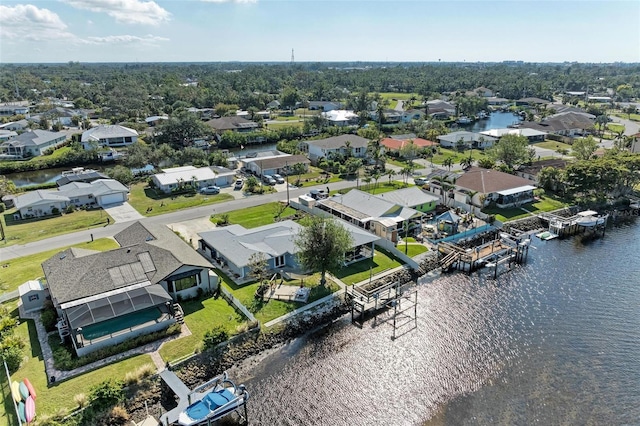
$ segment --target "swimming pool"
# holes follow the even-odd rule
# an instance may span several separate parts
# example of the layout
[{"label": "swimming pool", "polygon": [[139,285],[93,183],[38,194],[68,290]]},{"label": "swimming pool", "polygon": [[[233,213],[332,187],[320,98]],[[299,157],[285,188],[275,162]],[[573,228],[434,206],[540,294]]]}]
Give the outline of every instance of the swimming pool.
[{"label": "swimming pool", "polygon": [[93,340],[108,335],[132,328],[151,321],[155,321],[162,316],[162,311],[157,307],[153,307],[144,310],[138,311],[84,327],[83,328],[81,333],[84,340]]}]

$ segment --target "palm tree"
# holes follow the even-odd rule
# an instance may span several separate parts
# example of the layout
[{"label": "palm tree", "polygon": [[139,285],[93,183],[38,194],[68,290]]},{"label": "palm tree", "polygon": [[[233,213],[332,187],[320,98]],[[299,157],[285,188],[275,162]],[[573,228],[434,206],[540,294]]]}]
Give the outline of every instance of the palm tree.
[{"label": "palm tree", "polygon": [[375,189],[377,189],[378,180],[379,180],[382,175],[379,171],[376,171],[372,176],[372,177],[374,180],[374,192],[375,194]]},{"label": "palm tree", "polygon": [[448,168],[450,171],[453,164],[453,158],[451,157],[446,157],[443,161],[442,165],[448,167]]},{"label": "palm tree", "polygon": [[389,180],[389,184],[391,184],[392,178],[394,176],[397,174],[395,170],[391,169],[385,174],[388,176]]}]

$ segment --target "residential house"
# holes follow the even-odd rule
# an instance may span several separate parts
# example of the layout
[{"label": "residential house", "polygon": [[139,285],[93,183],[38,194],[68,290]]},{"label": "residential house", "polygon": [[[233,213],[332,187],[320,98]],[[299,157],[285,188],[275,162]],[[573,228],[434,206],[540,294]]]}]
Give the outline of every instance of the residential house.
[{"label": "residential house", "polygon": [[215,176],[215,186],[224,187],[232,185],[236,180],[236,172],[230,168],[219,166],[208,166],[214,172]]},{"label": "residential house", "polygon": [[75,110],[70,108],[58,106],[40,114],[40,116],[45,118],[51,121],[51,124],[59,124],[63,126],[73,126],[73,117],[79,117],[80,121],[81,121],[87,118],[88,114],[87,110]]},{"label": "residential house", "polygon": [[38,129],[32,131],[26,132],[12,138],[0,144],[0,149],[4,155],[16,158],[28,158],[42,155],[45,151],[54,149],[60,146],[66,141],[67,137],[66,133],[53,132]]},{"label": "residential house", "polygon": [[540,131],[567,137],[582,136],[593,130],[595,122],[590,116],[590,114],[575,112],[563,112],[548,117],[539,122],[521,122],[518,127],[521,128],[528,128]]},{"label": "residential house", "polygon": [[13,122],[5,123],[4,124],[0,124],[0,129],[4,130],[15,131],[22,131],[29,127],[29,121],[25,119],[24,119]]},{"label": "residential house", "polygon": [[227,117],[213,118],[205,123],[212,128],[216,134],[221,135],[226,131],[239,132],[241,133],[255,131],[258,127],[257,123],[238,116],[231,116]]},{"label": "residential house", "polygon": [[26,115],[30,114],[29,113],[29,107],[21,105],[0,105],[0,116]]},{"label": "residential house", "polygon": [[186,187],[197,189],[212,186],[217,186],[217,178],[216,174],[211,168],[207,167],[197,168],[193,166],[184,166],[171,168],[162,169],[162,173],[154,174],[152,180],[156,188],[165,193],[171,193]]},{"label": "residential house", "polygon": [[154,127],[163,122],[169,119],[169,117],[165,115],[159,116],[155,115],[157,116],[150,116],[146,118],[145,119],[146,124],[151,127]]},{"label": "residential house", "polygon": [[304,155],[290,155],[286,154],[271,157],[248,159],[244,160],[244,167],[254,174],[258,176],[278,174],[285,175],[291,174],[291,170],[295,164],[303,164],[306,172],[311,161]]},{"label": "residential house", "polygon": [[56,185],[60,187],[69,183],[76,182],[84,182],[88,183],[100,179],[108,179],[108,176],[95,170],[89,169],[85,169],[82,167],[75,167],[70,171],[62,172],[62,177],[56,180]]},{"label": "residential house", "polygon": [[525,97],[527,98],[522,98],[515,101],[515,105],[518,106],[527,106],[546,105],[552,103],[548,101],[547,100],[535,97]]},{"label": "residential house", "polygon": [[133,129],[118,125],[99,125],[88,130],[82,133],[81,140],[82,145],[85,150],[92,149],[96,147],[112,147],[127,146],[137,142],[138,132]]},{"label": "residential house", "polygon": [[380,141],[380,145],[384,148],[384,152],[400,152],[404,146],[408,145],[412,143],[419,149],[428,148],[438,146],[438,144],[434,142],[417,137],[413,138],[405,139],[399,139],[392,137],[388,138],[385,138]]},{"label": "residential house", "polygon": [[455,185],[458,189],[458,195],[464,195],[465,200],[455,200],[468,204],[472,203],[478,206],[484,206],[494,201],[499,208],[505,208],[520,205],[534,200],[533,190],[537,188],[532,185],[530,180],[521,177],[491,169],[485,169],[477,167],[472,167],[456,179]]},{"label": "residential house", "polygon": [[10,130],[0,129],[0,142],[2,142],[15,138],[19,134],[14,131]]},{"label": "residential house", "polygon": [[266,109],[271,110],[275,110],[280,109],[281,105],[279,101],[277,100],[273,100],[266,105]]},{"label": "residential house", "polygon": [[321,114],[327,121],[331,125],[343,127],[343,126],[356,125],[359,121],[359,116],[354,112],[350,110],[333,110],[326,112],[322,112]]},{"label": "residential house", "polygon": [[487,98],[487,101],[488,105],[495,106],[505,106],[509,104],[510,102],[508,99],[500,97],[496,97],[495,96]]},{"label": "residential house", "polygon": [[59,187],[58,194],[65,196],[69,199],[69,204],[76,206],[74,207],[87,206],[104,206],[123,203],[128,200],[129,189],[121,183],[113,179],[98,179],[89,183],[85,182],[72,182]]},{"label": "residential house", "polygon": [[358,135],[346,134],[341,135],[324,139],[304,141],[299,144],[299,148],[304,152],[307,153],[312,164],[316,164],[321,158],[330,157],[335,154],[344,155],[348,154],[353,157],[362,158],[366,158],[369,140]]},{"label": "residential house", "polygon": [[[256,256],[263,256],[267,263],[267,271],[274,273],[282,270],[293,271],[300,271],[300,266],[296,258],[297,250],[295,239],[303,227],[297,223],[289,220],[284,221],[255,228],[247,229],[239,225],[233,225],[199,233],[199,250],[229,272],[234,279],[239,280],[250,279],[249,272],[249,266],[252,259]],[[375,243],[380,238],[346,223],[341,223],[349,232],[353,239],[352,250],[346,254],[346,264],[372,257],[374,250]]]},{"label": "residential house", "polygon": [[489,98],[494,96],[494,92],[492,90],[482,86],[477,88],[472,92],[482,97]]},{"label": "residential house", "polygon": [[318,110],[326,112],[341,109],[343,105],[339,102],[325,101],[309,101],[308,106],[308,110]]},{"label": "residential house", "polygon": [[384,193],[377,195],[378,197],[401,206],[411,208],[423,213],[428,213],[434,211],[439,202],[440,198],[431,194],[425,192],[416,186],[413,186]]},{"label": "residential house", "polygon": [[408,123],[415,120],[422,120],[425,116],[425,112],[421,110],[415,109],[409,109],[411,110],[404,111],[402,114],[401,121],[404,123]]},{"label": "residential house", "polygon": [[458,131],[443,135],[437,137],[442,147],[453,148],[457,148],[461,146],[465,149],[483,149],[490,148],[497,140],[497,138],[480,133],[465,131]]},{"label": "residential house", "polygon": [[420,211],[404,206],[388,200],[383,197],[376,196],[353,188],[345,194],[340,194],[317,201],[316,206],[339,218],[371,232],[380,237],[394,242],[398,241],[399,233],[406,231],[411,232],[413,228],[418,227],[423,215]]},{"label": "residential house", "polygon": [[181,309],[175,302],[186,297],[194,297],[200,292],[213,290],[218,284],[217,276],[211,271],[211,265],[190,246],[183,241],[168,228],[136,222],[114,236],[121,248],[103,252],[74,248],[67,249],[46,260],[42,265],[52,302],[59,315],[58,328],[61,337],[70,339],[78,355],[82,356],[102,348],[114,345],[137,336],[165,329],[176,322],[176,318],[182,314]]},{"label": "residential house", "polygon": [[14,204],[18,211],[13,217],[17,219],[24,219],[44,216],[61,213],[69,202],[69,198],[63,195],[59,195],[56,191],[42,190],[30,191],[22,195],[15,196],[13,200]]},{"label": "residential house", "polygon": [[75,182],[64,185],[55,190],[41,190],[31,191],[14,197],[14,203],[18,211],[14,216],[18,219],[23,219],[39,217],[60,213],[69,205],[79,206],[104,206],[127,201],[129,189],[114,179],[99,179],[89,183],[83,182]]},{"label": "residential house", "polygon": [[431,100],[426,102],[426,111],[429,116],[435,119],[445,120],[452,116],[455,116],[457,111],[456,107],[452,104],[448,102],[441,100]]},{"label": "residential house", "polygon": [[515,172],[516,175],[528,180],[534,182],[534,185],[538,185],[538,174],[543,168],[550,167],[557,169],[563,169],[567,166],[567,161],[563,159],[554,158],[552,159],[536,161],[529,165],[523,165],[517,168]]},{"label": "residential house", "polygon": [[528,128],[502,128],[500,129],[493,129],[485,131],[480,132],[481,134],[498,139],[506,135],[511,135],[522,136],[526,137],[529,143],[540,142],[544,141],[546,139],[547,133],[539,130]]}]

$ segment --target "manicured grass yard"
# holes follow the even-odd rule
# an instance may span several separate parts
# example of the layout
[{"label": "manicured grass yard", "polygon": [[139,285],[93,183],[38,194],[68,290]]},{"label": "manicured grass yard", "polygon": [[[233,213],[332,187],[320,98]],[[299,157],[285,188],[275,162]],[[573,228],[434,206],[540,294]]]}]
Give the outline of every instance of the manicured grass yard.
[{"label": "manicured grass yard", "polygon": [[206,332],[217,326],[222,326],[231,335],[238,333],[238,327],[245,323],[246,319],[241,315],[237,314],[233,307],[231,306],[221,297],[215,298],[212,297],[199,300],[192,300],[179,302],[185,314],[185,322],[192,334],[188,336],[165,343],[160,350],[160,354],[164,361],[173,361],[191,354],[201,343]]},{"label": "manicured grass yard", "polygon": [[[246,228],[253,228],[273,223],[275,223],[275,216],[278,211],[278,207],[281,203],[275,202],[239,210],[232,211],[228,213],[229,221],[232,224],[239,224]],[[295,215],[296,210],[288,206],[279,217],[282,219]]]},{"label": "manicured grass yard", "polygon": [[402,265],[403,263],[385,250],[379,248],[375,250],[374,259],[366,259],[335,271],[331,271],[332,274],[341,280],[346,284],[354,284],[365,280],[369,278],[370,274],[375,275],[382,272]]},{"label": "manicured grass yard", "polygon": [[[438,153],[434,155],[432,159],[429,160],[436,164],[443,164],[445,159],[451,157],[454,165],[460,164],[460,161],[465,158],[468,158],[470,154],[470,150],[459,151],[452,149],[443,148],[439,148]],[[474,161],[476,161],[486,156],[485,152],[474,148],[471,152],[471,156]]]},{"label": "manicured grass yard", "polygon": [[[55,254],[66,249],[67,247],[51,250],[2,262],[2,281],[0,281],[6,288],[7,292],[15,290],[23,283],[31,279],[35,279],[44,275],[42,270],[41,263]],[[103,238],[90,242],[82,243],[72,246],[75,247],[100,251],[104,251],[120,247],[115,240],[108,238]]]},{"label": "manicured grass yard", "polygon": [[[139,355],[62,382],[59,382],[49,388],[39,343],[36,337],[35,325],[32,320],[22,320],[21,324],[15,329],[15,334],[23,338],[28,343],[24,351],[25,359],[17,372],[12,375],[12,380],[21,380],[26,377],[30,380],[37,392],[37,406],[38,418],[58,413],[60,409],[67,411],[75,408],[74,396],[81,393],[89,395],[91,388],[110,378],[117,379],[123,379],[127,372],[134,370],[145,364],[154,364],[149,355]],[[18,424],[13,415],[13,407],[10,398],[5,398],[3,402],[4,413],[0,413],[0,426]],[[17,303],[12,302],[12,315],[17,315]],[[4,382],[5,374],[3,370],[1,374]]]},{"label": "manicured grass yard", "polygon": [[129,202],[137,211],[146,216],[153,216],[187,208],[223,202],[233,199],[231,195],[222,193],[217,195],[191,194],[176,195],[166,194],[148,187],[145,181],[132,185],[130,189]]},{"label": "manicured grass yard", "polygon": [[542,196],[539,200],[532,203],[525,204],[518,208],[514,207],[505,209],[496,208],[486,208],[482,211],[487,214],[491,214],[495,215],[496,219],[502,222],[510,221],[523,218],[529,216],[530,214],[523,211],[522,209],[523,208],[532,213],[546,212],[556,210],[567,206],[568,204],[556,199],[546,196]]},{"label": "manicured grass yard", "polygon": [[558,149],[566,150],[570,151],[572,147],[571,146],[571,145],[556,141],[550,140],[546,140],[546,141],[538,143],[532,144],[534,145],[541,148],[553,150],[560,150]]},{"label": "manicured grass yard", "polygon": [[407,238],[407,245],[404,240],[397,245],[397,249],[403,253],[405,253],[405,249],[407,250],[407,254],[410,258],[425,252],[429,250],[425,245],[418,243],[412,238]]},{"label": "manicured grass yard", "polygon": [[113,222],[109,215],[101,209],[91,210],[77,210],[72,213],[46,218],[18,220],[13,220],[13,215],[17,209],[11,209],[0,216],[3,223],[6,239],[0,243],[0,246],[6,246],[16,244],[23,244],[72,232],[97,227],[106,226],[108,217]]},{"label": "manicured grass yard", "polygon": [[280,121],[276,123],[272,122],[264,125],[266,128],[271,129],[281,129],[285,127],[295,127],[302,128],[304,124],[302,121],[293,122],[291,121]]},{"label": "manicured grass yard", "polygon": [[[263,302],[255,298],[255,292],[259,286],[258,282],[251,283],[237,286],[230,278],[220,271],[216,271],[223,280],[224,286],[245,306],[252,312],[258,321],[262,324],[286,314],[304,305],[303,303],[274,300]],[[308,303],[312,302],[338,290],[339,286],[328,279],[325,287],[319,286],[320,274],[316,273],[303,280],[303,286],[311,288]],[[291,285],[296,287],[300,287],[300,280],[292,280],[282,285]]]}]

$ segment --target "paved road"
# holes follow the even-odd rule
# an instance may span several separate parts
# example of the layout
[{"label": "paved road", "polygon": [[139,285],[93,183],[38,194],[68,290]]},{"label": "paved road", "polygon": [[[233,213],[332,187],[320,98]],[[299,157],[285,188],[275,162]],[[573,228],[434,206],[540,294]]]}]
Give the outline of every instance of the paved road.
[{"label": "paved road", "polygon": [[[16,245],[0,248],[0,260],[5,261],[15,258],[76,244],[91,241],[92,235],[94,239],[111,237],[127,227],[131,222],[113,224],[100,228],[95,228],[62,235],[22,245]],[[279,192],[262,195],[254,195],[218,204],[213,204],[145,218],[141,220],[155,224],[166,224],[184,221],[259,205],[275,201],[283,201],[287,199],[287,192],[284,190]],[[310,189],[324,189],[328,187],[332,190],[336,190],[355,187],[356,181],[341,181],[327,185],[290,189],[289,198],[295,198],[301,195],[308,193]]]},{"label": "paved road", "polygon": [[396,105],[395,108],[396,111],[404,111],[404,101],[402,100],[398,100]]},{"label": "paved road", "polygon": [[611,118],[614,123],[618,123],[625,126],[624,136],[629,136],[634,135],[640,133],[640,123],[636,122],[626,119],[614,116],[611,116]]}]

